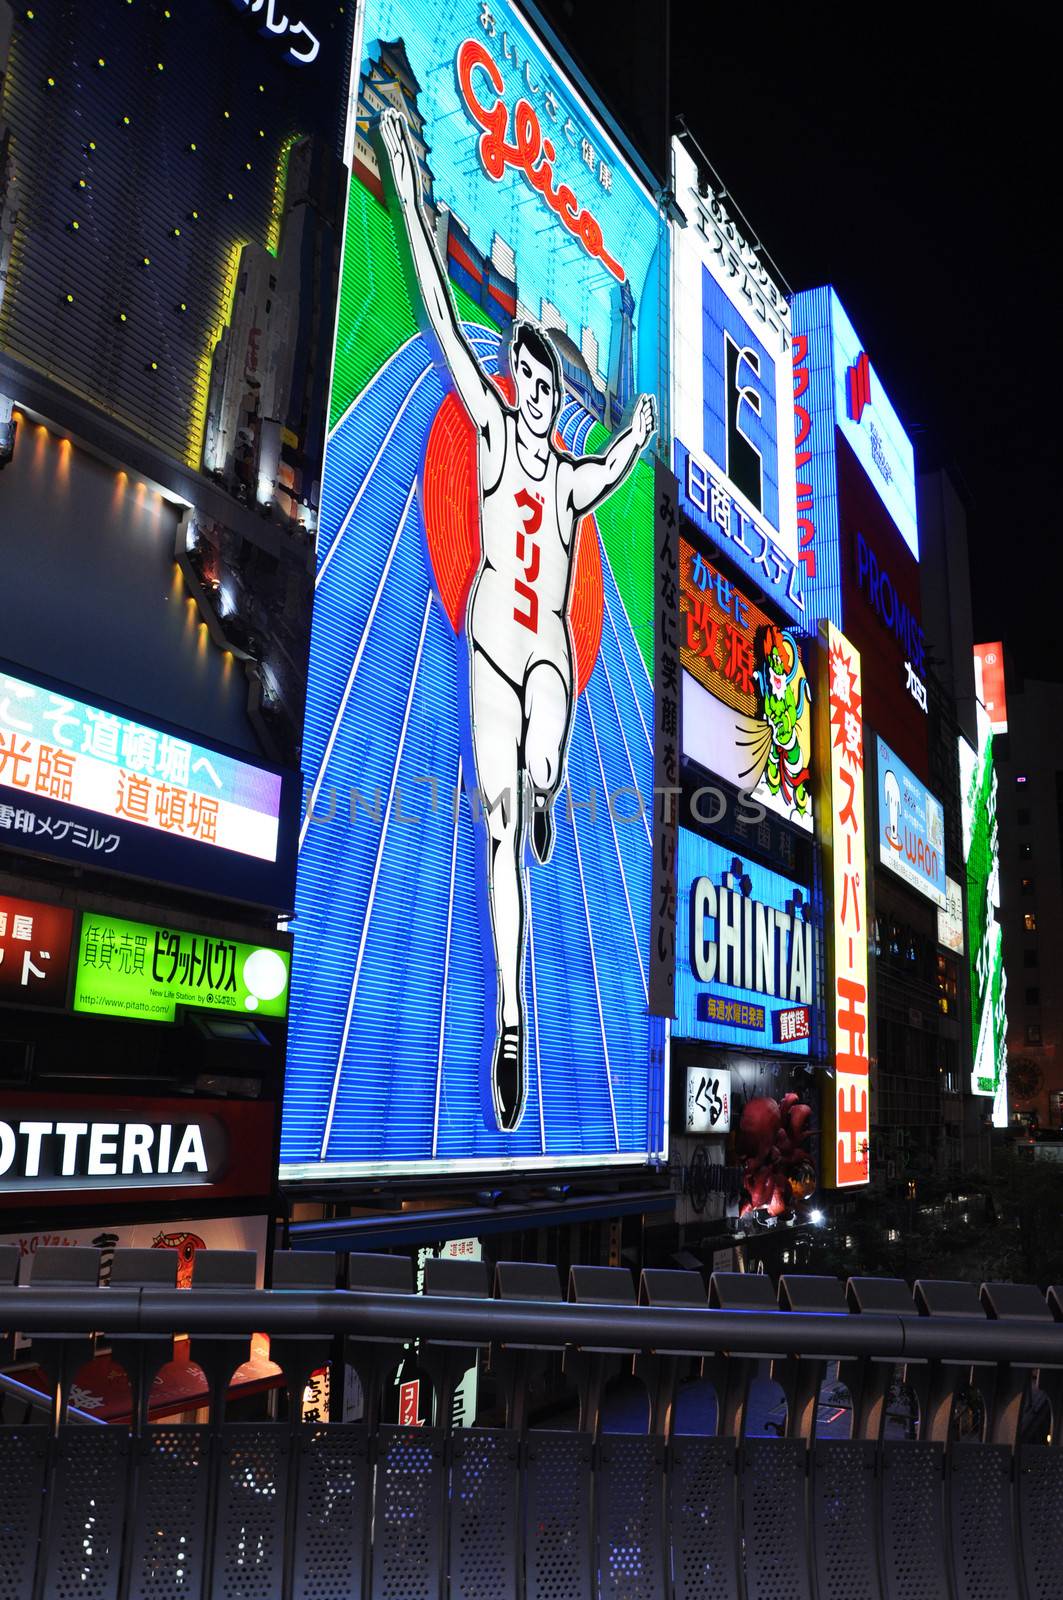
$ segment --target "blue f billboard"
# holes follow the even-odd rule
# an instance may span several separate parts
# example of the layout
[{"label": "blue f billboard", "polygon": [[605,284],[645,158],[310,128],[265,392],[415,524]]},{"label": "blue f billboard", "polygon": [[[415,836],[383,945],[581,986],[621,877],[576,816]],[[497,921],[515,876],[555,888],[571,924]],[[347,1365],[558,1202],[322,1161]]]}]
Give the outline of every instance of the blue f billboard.
[{"label": "blue f billboard", "polygon": [[675,469],[684,508],[699,528],[797,622],[806,612],[798,555],[793,418],[793,370],[789,305],[736,228],[722,203],[699,186],[696,166],[683,144],[673,141],[675,192],[688,224],[672,228],[672,384]]},{"label": "blue f billboard", "polygon": [[679,830],[676,1010],[674,1036],[755,1050],[807,1055],[811,1047],[816,938],[808,892],[788,879],[686,829]]},{"label": "blue f billboard", "polygon": [[573,80],[509,4],[368,0],[360,9],[348,144],[352,161],[326,451],[303,756],[308,792],[301,832],[281,1172],[285,1180],[644,1161],[663,1149],[663,1022],[649,1016],[653,752],[654,477],[650,454],[657,427],[657,304],[663,233],[653,197]]}]

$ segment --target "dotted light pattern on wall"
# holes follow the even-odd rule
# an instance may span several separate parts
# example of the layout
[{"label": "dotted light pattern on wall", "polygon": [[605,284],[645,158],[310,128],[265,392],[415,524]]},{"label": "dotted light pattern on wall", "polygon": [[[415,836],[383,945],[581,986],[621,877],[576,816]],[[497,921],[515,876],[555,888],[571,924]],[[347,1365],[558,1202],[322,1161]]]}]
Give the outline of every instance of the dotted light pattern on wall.
[{"label": "dotted light pattern on wall", "polygon": [[179,11],[145,0],[131,8],[122,0],[101,0],[93,6],[38,0],[31,10],[16,10],[0,116],[10,127],[13,169],[18,183],[18,218],[0,321],[0,346],[192,467],[200,465],[211,356],[232,304],[239,250],[247,240],[278,248],[287,155],[299,134],[314,133],[340,151],[351,16],[323,0],[308,0],[303,10],[323,46],[313,69],[295,69],[247,17],[212,0],[185,0]]}]

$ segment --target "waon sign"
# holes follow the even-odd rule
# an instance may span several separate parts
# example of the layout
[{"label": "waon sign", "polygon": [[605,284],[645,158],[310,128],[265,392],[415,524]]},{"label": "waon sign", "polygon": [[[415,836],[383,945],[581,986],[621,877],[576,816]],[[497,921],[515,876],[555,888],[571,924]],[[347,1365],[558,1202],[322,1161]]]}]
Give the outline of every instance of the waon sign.
[{"label": "waon sign", "polygon": [[73,912],[66,908],[0,895],[0,1002],[37,1006],[60,1007],[65,1006],[73,931]]},{"label": "waon sign", "polygon": [[825,884],[829,885],[827,939],[829,966],[827,1008],[835,1077],[830,1091],[823,1094],[822,1168],[825,1185],[840,1188],[869,1182],[870,1093],[867,1034],[868,978],[866,888],[867,858],[864,800],[864,747],[860,654],[829,621],[821,631],[826,657],[817,705],[817,749],[829,752],[829,764],[823,760],[824,788],[822,803]]}]

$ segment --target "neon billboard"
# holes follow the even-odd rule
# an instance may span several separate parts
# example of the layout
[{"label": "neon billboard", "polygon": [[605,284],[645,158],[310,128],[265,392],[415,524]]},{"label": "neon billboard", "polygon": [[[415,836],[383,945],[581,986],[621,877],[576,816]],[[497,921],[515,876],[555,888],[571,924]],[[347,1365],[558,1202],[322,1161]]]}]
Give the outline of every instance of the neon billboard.
[{"label": "neon billboard", "polygon": [[878,854],[881,864],[943,909],[947,904],[944,833],[944,811],[941,803],[896,755],[882,738],[876,740],[878,792]]},{"label": "neon billboard", "polygon": [[793,433],[794,377],[789,304],[737,229],[723,202],[700,182],[696,164],[680,140],[672,140],[674,191],[687,223],[672,229],[672,326],[673,466],[680,484],[682,507],[703,533],[795,622],[806,618],[806,604],[799,562]]},{"label": "neon billboard", "polygon": [[303,761],[309,790],[302,826],[281,1173],[285,1178],[643,1160],[662,1149],[663,1025],[648,1016],[652,807],[654,497],[649,451],[657,432],[657,299],[662,235],[654,200],[577,84],[510,6],[474,7],[375,0],[364,8],[353,73],[352,164],[325,471]]},{"label": "neon billboard", "polygon": [[781,628],[686,539],[680,539],[680,661],[683,668],[683,754],[751,795],[753,801],[806,831],[812,831],[812,735],[811,686],[807,678],[801,644],[793,631]]},{"label": "neon billboard", "polygon": [[808,892],[779,874],[736,856],[732,850],[682,828],[679,846],[677,1001],[676,1035],[708,1042],[808,1055],[812,1031],[811,1010],[816,990],[815,937]]},{"label": "neon billboard", "polygon": [[290,906],[291,878],[288,858],[296,775],[263,766],[197,740],[185,731],[147,721],[125,708],[88,702],[67,686],[34,678],[0,661],[0,844],[105,870],[163,879],[281,908]]},{"label": "neon billboard", "polygon": [[868,860],[864,803],[864,731],[861,656],[830,622],[823,624],[823,668],[818,710],[817,749],[830,751],[823,769],[824,878],[827,887],[828,1019],[834,1077],[824,1088],[822,1158],[825,1183],[834,1188],[851,1187],[869,1182],[870,1096],[868,1037],[868,967],[866,884]]},{"label": "neon billboard", "polygon": [[1008,1126],[1006,973],[1004,969],[1002,928],[996,915],[1000,904],[997,802],[997,777],[993,760],[993,735],[989,712],[980,701],[976,704],[978,747],[974,750],[961,735],[959,742],[961,816],[967,877],[967,926],[971,992],[973,1061],[971,1093],[993,1099],[992,1115],[994,1127]]}]

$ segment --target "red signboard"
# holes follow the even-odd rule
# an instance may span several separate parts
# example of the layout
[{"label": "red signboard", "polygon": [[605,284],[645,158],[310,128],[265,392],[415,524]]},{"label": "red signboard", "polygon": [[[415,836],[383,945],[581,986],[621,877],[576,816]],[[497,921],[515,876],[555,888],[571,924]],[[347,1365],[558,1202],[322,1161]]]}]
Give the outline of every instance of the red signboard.
[{"label": "red signboard", "polygon": [[0,1002],[38,1006],[60,1007],[65,1006],[73,935],[74,913],[67,908],[0,895]]},{"label": "red signboard", "polygon": [[57,1206],[82,1207],[121,1200],[198,1202],[269,1195],[273,1178],[275,1106],[270,1102],[211,1099],[165,1099],[121,1094],[77,1095],[47,1094],[22,1090],[0,1094],[0,1209],[13,1206],[24,1211]]},{"label": "red signboard", "polygon": [[829,963],[828,1016],[834,1076],[823,1099],[822,1167],[826,1186],[844,1188],[869,1182],[870,1095],[868,1041],[867,857],[864,820],[864,711],[860,654],[830,622],[826,626],[826,662],[820,697],[820,748],[829,743],[829,764],[824,762],[824,791],[820,815],[824,818],[824,861],[828,895],[827,939]]},{"label": "red signboard", "polygon": [[981,675],[979,696],[990,717],[992,732],[996,734],[1006,733],[1008,728],[1003,651],[1002,641],[974,645],[976,673]]},{"label": "red signboard", "polygon": [[420,1379],[414,1379],[401,1384],[399,1392],[399,1426],[421,1426],[419,1411]]}]

